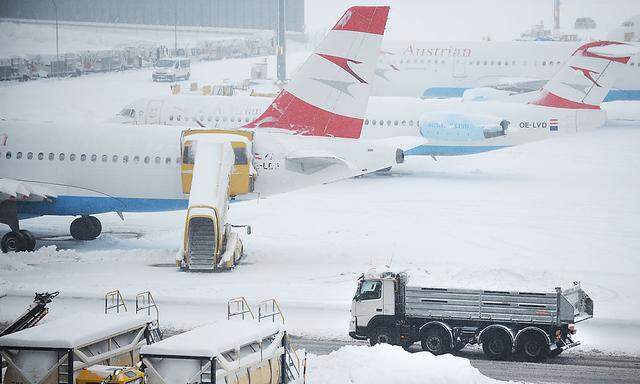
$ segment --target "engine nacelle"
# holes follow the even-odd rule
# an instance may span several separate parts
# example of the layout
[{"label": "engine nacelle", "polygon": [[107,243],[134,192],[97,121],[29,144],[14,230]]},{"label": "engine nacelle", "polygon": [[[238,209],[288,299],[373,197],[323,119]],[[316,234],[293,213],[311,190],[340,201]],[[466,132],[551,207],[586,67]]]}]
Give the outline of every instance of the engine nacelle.
[{"label": "engine nacelle", "polygon": [[507,120],[491,116],[442,112],[435,112],[422,115],[419,122],[421,135],[425,138],[438,141],[478,141],[506,135],[510,122]]}]

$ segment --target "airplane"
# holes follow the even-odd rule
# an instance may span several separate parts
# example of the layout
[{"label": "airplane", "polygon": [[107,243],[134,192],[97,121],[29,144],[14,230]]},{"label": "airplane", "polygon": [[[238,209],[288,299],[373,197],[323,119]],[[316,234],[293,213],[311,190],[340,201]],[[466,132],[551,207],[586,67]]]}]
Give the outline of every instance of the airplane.
[{"label": "airplane", "polygon": [[[606,119],[606,112],[599,107],[609,91],[634,54],[640,51],[638,47],[622,43],[604,41],[584,44],[574,51],[565,64],[556,68],[557,74],[539,90],[520,98],[513,96],[507,100],[474,101],[453,99],[423,99],[404,97],[370,97],[361,137],[374,140],[395,137],[420,137],[428,141],[405,151],[405,155],[449,156],[474,154],[508,147],[560,135],[595,129],[603,125]],[[121,123],[134,124],[198,125],[204,127],[231,129],[240,122],[252,120],[268,107],[271,99],[265,97],[243,96],[209,96],[175,95],[140,99],[126,106],[113,120]]]},{"label": "airplane", "polygon": [[[577,42],[523,41],[497,42],[488,41],[478,42],[390,41],[383,44],[383,53],[380,57],[373,86],[372,96],[404,96],[426,98],[443,98],[462,97],[466,90],[482,87],[508,88],[512,92],[522,93],[539,89],[540,84],[549,80],[581,44]],[[640,59],[634,58],[622,71],[606,97],[605,102],[619,100],[640,100]]]},{"label": "airplane", "polygon": [[[350,7],[288,84],[258,118],[243,124],[240,130],[185,130],[181,127],[137,126],[135,130],[121,124],[105,124],[88,127],[76,124],[1,121],[0,130],[0,221],[10,227],[1,242],[3,252],[35,250],[35,239],[30,232],[20,228],[20,220],[45,215],[64,215],[79,216],[70,225],[71,236],[80,240],[94,240],[101,232],[101,223],[93,214],[112,212],[151,212],[187,209],[182,258],[179,263],[182,268],[211,270],[233,266],[243,248],[227,220],[228,200],[264,196],[351,177],[403,162],[403,152],[392,144],[360,139],[363,118],[370,92],[370,86],[390,7]],[[210,260],[195,260],[204,249]]]}]

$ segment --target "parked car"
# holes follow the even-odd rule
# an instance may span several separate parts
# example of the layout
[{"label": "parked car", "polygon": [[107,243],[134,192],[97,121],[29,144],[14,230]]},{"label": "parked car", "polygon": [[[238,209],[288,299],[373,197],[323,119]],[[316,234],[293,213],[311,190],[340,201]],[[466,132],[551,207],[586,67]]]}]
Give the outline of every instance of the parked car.
[{"label": "parked car", "polygon": [[189,80],[190,76],[190,59],[184,58],[164,58],[159,60],[155,63],[152,75],[153,82],[162,80],[175,81],[179,79]]}]

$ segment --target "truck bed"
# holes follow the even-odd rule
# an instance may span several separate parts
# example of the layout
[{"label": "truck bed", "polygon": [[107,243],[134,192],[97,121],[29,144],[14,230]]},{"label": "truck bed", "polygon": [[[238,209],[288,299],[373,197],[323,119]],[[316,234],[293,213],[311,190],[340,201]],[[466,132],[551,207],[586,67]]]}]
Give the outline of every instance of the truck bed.
[{"label": "truck bed", "polygon": [[[553,293],[519,292],[463,289],[456,289],[417,287],[406,286],[404,308],[406,316],[439,319],[449,319],[508,322],[540,324],[560,324],[573,323],[577,314],[581,313],[579,303],[570,302],[571,297],[563,295],[559,289]],[[571,295],[581,299],[582,295]],[[583,292],[577,285],[576,288],[579,292]],[[573,289],[566,292],[573,294]]]}]

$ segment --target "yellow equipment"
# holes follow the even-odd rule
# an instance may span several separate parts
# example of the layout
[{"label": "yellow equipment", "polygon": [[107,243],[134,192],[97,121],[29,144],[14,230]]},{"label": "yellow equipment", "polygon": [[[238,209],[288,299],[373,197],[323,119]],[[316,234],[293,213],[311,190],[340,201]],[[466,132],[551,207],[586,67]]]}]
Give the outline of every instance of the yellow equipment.
[{"label": "yellow equipment", "polygon": [[126,367],[116,367],[110,366],[97,365],[86,368],[83,368],[78,374],[75,381],[76,384],[142,384],[144,380],[144,373],[136,368]]},{"label": "yellow equipment", "polygon": [[246,143],[253,141],[253,132],[230,130],[215,130],[192,130],[183,132],[182,159],[182,177],[183,193],[188,194],[190,193],[193,175],[194,159],[193,142],[189,140],[189,136],[195,134],[211,134],[238,135],[238,141],[231,141],[235,156],[234,169],[231,175],[229,190],[229,195],[232,197],[252,192],[256,174],[252,172],[252,147]]}]

